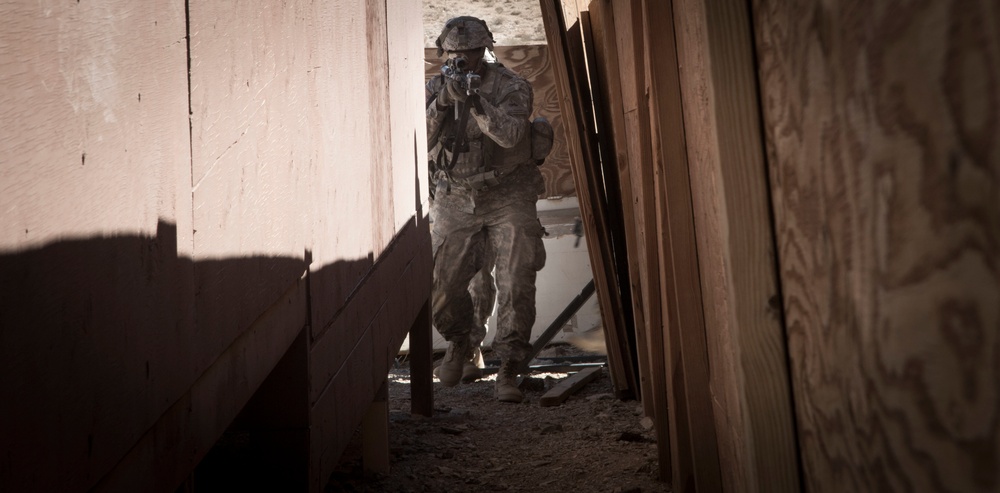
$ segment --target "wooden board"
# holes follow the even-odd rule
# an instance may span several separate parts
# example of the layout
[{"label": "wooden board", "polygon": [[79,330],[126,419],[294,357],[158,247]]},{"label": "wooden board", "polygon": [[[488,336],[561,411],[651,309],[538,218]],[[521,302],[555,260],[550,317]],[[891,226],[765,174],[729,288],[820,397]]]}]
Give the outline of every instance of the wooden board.
[{"label": "wooden board", "polygon": [[649,358],[652,396],[644,396],[644,403],[648,398],[652,403],[657,440],[659,477],[668,484],[672,484],[671,434],[666,394],[668,386],[664,348],[665,327],[660,304],[661,292],[657,251],[660,236],[656,231],[656,211],[650,127],[650,109],[645,97],[646,91],[644,27],[640,0],[611,2],[615,29],[624,116],[625,146],[631,188],[635,204],[634,220],[635,224],[636,261],[639,265],[638,277],[631,280],[639,283],[639,289],[633,289],[633,301],[642,307],[642,316],[646,321],[647,330],[644,350],[640,343],[640,348]]},{"label": "wooden board", "polygon": [[426,214],[425,202],[428,197],[426,150],[426,125],[423,90],[425,62],[423,46],[412,41],[423,36],[423,2],[392,2],[391,9],[386,1],[387,11],[386,18],[387,52],[393,55],[388,66],[390,108],[393,209],[395,217],[393,231],[399,231],[413,216],[413,210],[419,218]]},{"label": "wooden board", "polygon": [[209,270],[196,265],[196,324],[213,329],[199,331],[193,357],[200,367],[210,363],[284,291],[301,277],[307,264],[303,258],[310,242],[308,215],[302,214],[303,198],[308,197],[309,181],[298,178],[310,171],[311,147],[304,138],[310,134],[310,103],[300,97],[312,81],[303,57],[295,55],[308,50],[309,30],[302,19],[283,15],[280,5],[192,4],[189,13],[191,40],[190,57],[192,168],[191,199],[193,203],[193,256],[196,260],[248,256],[280,256],[303,259],[302,263],[282,268],[267,266],[237,270]]},{"label": "wooden board", "polygon": [[732,1],[675,0],[674,17],[677,28],[677,52],[684,118],[698,263],[704,311],[712,403],[725,490],[800,492],[786,347],[779,307],[775,251],[764,160],[749,17],[746,2]]},{"label": "wooden board", "polygon": [[611,127],[600,75],[596,72],[599,61],[596,54],[590,11],[581,11],[579,32],[582,36],[584,59],[577,63],[586,67],[585,80],[589,81],[590,106],[592,114],[587,120],[593,122],[592,136],[595,160],[590,180],[596,185],[593,190],[598,199],[604,206],[604,225],[610,249],[609,265],[613,267],[613,293],[620,320],[615,323],[616,332],[612,334],[605,333],[608,347],[615,348],[616,358],[620,358],[630,390],[630,397],[640,399],[638,367],[635,355],[636,332],[633,314],[628,252],[620,184],[619,168],[610,133],[607,129]]},{"label": "wooden board", "polygon": [[[593,37],[593,60],[590,65],[595,73],[592,78],[598,80],[601,94],[603,120],[601,130],[604,134],[602,159],[607,166],[613,165],[618,193],[615,197],[620,206],[621,216],[616,219],[621,231],[618,253],[624,264],[619,261],[619,271],[628,282],[627,289],[635,341],[635,349],[630,348],[636,356],[637,378],[640,391],[637,396],[641,401],[647,416],[655,416],[652,378],[647,341],[649,328],[646,323],[641,291],[641,265],[636,221],[637,197],[634,193],[629,158],[622,95],[614,19],[610,0],[598,0],[590,3],[589,8]],[[605,187],[612,185],[606,181]]]},{"label": "wooden board", "polygon": [[603,371],[603,367],[594,367],[582,370],[566,378],[554,387],[541,396],[538,403],[542,407],[550,407],[559,405],[563,402],[571,395],[601,375]]},{"label": "wooden board", "polygon": [[688,158],[684,135],[684,118],[680,111],[680,89],[674,37],[671,4],[647,1],[643,3],[644,28],[654,157],[655,188],[658,226],[664,242],[659,245],[659,259],[663,316],[667,323],[667,334],[665,347],[668,377],[668,408],[671,419],[671,436],[673,467],[673,486],[680,491],[722,491],[722,485],[716,429],[714,421],[698,257],[696,246]]},{"label": "wooden board", "polygon": [[777,243],[805,489],[816,492],[848,491],[993,492],[1000,490],[1000,366],[1000,267],[1000,206],[1000,48],[1000,9],[995,2],[944,1],[893,5],[836,0],[820,6],[756,0],[752,4]]},{"label": "wooden board", "polygon": [[[418,317],[426,317],[431,275],[430,234],[426,221],[413,220],[402,229],[343,310],[338,314],[329,328],[314,342],[310,352],[310,375],[311,455],[314,459],[310,477],[311,487],[320,487],[332,471],[386,374],[411,326],[419,324]],[[430,395],[421,395],[417,398],[423,406],[430,402]],[[423,391],[429,393],[432,387],[426,386]],[[326,275],[320,271],[309,276]]]},{"label": "wooden board", "polygon": [[562,15],[556,0],[540,0],[550,51],[556,76],[556,85],[560,98],[560,108],[567,121],[577,122],[568,128],[566,133],[582,216],[594,278],[609,348],[609,363],[616,392],[622,397],[634,395],[635,381],[628,378],[635,375],[624,364],[617,336],[623,323],[621,300],[616,291],[617,281],[613,267],[613,255],[606,221],[605,206],[597,189],[599,182],[594,174],[596,167],[596,149],[592,140],[592,124],[586,116],[583,77],[582,46],[576,41],[577,50],[573,50],[570,45],[571,38],[562,24]]}]

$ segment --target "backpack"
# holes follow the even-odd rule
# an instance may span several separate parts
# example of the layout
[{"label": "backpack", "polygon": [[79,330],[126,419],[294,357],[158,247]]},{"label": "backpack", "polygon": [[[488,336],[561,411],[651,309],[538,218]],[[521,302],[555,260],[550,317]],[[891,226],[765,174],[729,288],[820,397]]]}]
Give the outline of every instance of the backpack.
[{"label": "backpack", "polygon": [[531,157],[535,162],[536,165],[541,165],[550,152],[553,146],[554,136],[554,131],[552,126],[548,120],[543,116],[539,116],[532,120],[530,129],[531,151]]}]

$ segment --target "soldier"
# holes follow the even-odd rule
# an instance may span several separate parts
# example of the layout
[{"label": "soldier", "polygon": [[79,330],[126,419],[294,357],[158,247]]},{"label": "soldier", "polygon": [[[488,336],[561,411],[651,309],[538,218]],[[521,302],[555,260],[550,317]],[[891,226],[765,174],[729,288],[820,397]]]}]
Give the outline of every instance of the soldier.
[{"label": "soldier", "polygon": [[448,387],[460,382],[465,364],[474,357],[472,333],[477,323],[469,282],[484,265],[483,252],[494,252],[498,323],[492,348],[502,362],[496,381],[497,398],[504,402],[521,402],[524,396],[516,386],[517,368],[532,350],[528,340],[535,320],[535,275],[546,263],[541,228],[535,204],[545,185],[532,157],[530,116],[534,97],[530,84],[511,70],[485,59],[495,42],[485,22],[477,18],[465,16],[449,19],[437,41],[439,57],[447,53],[444,71],[430,80],[425,87],[427,99],[426,116],[431,180],[434,254],[432,301],[434,326],[450,344],[438,371],[439,380]]}]

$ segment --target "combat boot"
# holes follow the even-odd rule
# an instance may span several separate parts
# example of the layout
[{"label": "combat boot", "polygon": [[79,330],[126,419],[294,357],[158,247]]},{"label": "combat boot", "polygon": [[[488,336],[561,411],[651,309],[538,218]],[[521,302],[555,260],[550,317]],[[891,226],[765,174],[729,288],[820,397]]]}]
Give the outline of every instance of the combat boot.
[{"label": "combat boot", "polygon": [[482,363],[482,355],[480,347],[477,346],[472,348],[470,358],[464,363],[463,368],[461,381],[464,383],[471,383],[483,378],[483,371],[479,365]]},{"label": "combat boot", "polygon": [[458,384],[462,377],[463,369],[464,365],[468,359],[469,351],[469,339],[463,336],[460,340],[451,341],[441,364],[437,370],[437,375],[442,384],[447,387],[452,387]]},{"label": "combat boot", "polygon": [[504,361],[498,371],[496,383],[496,391],[498,400],[504,402],[519,403],[523,401],[524,395],[518,388],[517,378],[518,370],[518,364],[510,361]]},{"label": "combat boot", "polygon": [[[483,361],[481,351],[479,347],[476,347],[471,350],[472,355],[464,364],[462,370],[462,375],[461,379],[462,383],[472,383],[480,379],[484,376],[484,372],[480,366]],[[434,368],[433,372],[433,376],[440,379],[440,365]]]}]

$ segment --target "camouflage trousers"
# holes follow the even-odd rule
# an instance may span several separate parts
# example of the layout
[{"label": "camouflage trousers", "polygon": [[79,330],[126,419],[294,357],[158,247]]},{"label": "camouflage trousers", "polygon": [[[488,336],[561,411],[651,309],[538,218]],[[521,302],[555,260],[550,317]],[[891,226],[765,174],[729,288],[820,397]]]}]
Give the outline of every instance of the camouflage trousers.
[{"label": "camouflage trousers", "polygon": [[[432,295],[433,322],[439,333],[448,341],[463,337],[470,338],[474,346],[485,337],[485,323],[493,306],[492,297],[496,297],[497,329],[492,348],[502,360],[520,361],[531,353],[530,337],[536,314],[535,303],[535,283],[537,272],[545,265],[545,252],[542,240],[543,230],[538,220],[534,201],[516,201],[511,204],[487,213],[469,213],[432,204],[433,227],[432,232],[434,256]],[[493,267],[493,277],[489,276],[490,263]]]},{"label": "camouflage trousers", "polygon": [[496,287],[493,272],[495,265],[495,252],[490,242],[484,241],[480,252],[476,252],[477,265],[481,266],[470,283],[468,288],[473,302],[474,318],[474,326],[470,333],[470,337],[473,347],[479,347],[485,339],[488,321],[496,302]]}]

